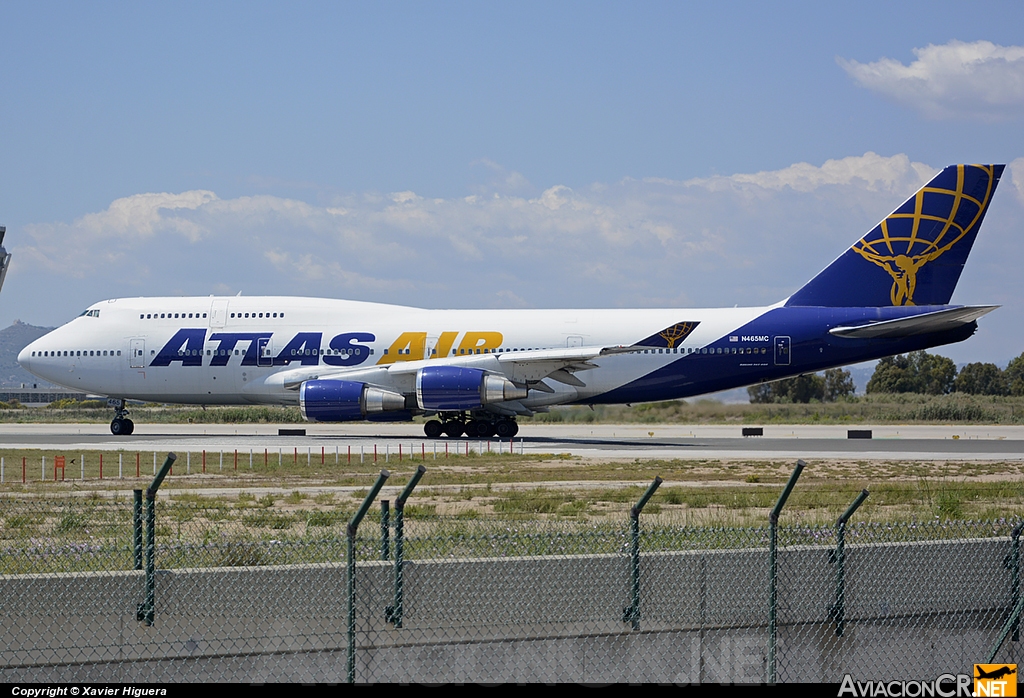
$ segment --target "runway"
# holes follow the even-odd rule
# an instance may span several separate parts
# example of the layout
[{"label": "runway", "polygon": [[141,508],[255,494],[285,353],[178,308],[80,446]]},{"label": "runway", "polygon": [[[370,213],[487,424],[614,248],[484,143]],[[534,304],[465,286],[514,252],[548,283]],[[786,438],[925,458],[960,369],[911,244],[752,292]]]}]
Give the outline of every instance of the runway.
[{"label": "runway", "polygon": [[[496,451],[532,454],[567,454],[594,459],[784,459],[1024,461],[1024,426],[916,426],[898,425],[834,426],[788,425],[765,426],[763,437],[741,437],[741,425],[635,425],[523,424],[513,443],[474,439],[430,440],[423,436],[420,424],[271,425],[192,425],[138,424],[132,437],[112,437],[106,424],[0,424],[0,448],[35,448],[68,451],[120,450],[146,452],[191,451],[255,453],[324,454],[372,453],[375,446],[379,453],[432,453],[434,448],[455,450]],[[848,428],[871,429],[873,439],[847,439]],[[305,428],[307,436],[279,436],[279,428]]]}]

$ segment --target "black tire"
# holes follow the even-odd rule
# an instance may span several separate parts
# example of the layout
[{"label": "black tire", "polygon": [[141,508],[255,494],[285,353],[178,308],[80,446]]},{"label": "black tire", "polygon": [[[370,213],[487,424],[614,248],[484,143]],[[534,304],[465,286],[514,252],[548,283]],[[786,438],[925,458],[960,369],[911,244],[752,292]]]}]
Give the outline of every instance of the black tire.
[{"label": "black tire", "polygon": [[469,438],[475,438],[479,436],[479,428],[482,423],[475,420],[469,420],[465,425],[465,430],[464,428],[465,435]]},{"label": "black tire", "polygon": [[509,423],[511,427],[511,433],[509,434],[509,438],[515,437],[518,433],[519,429],[518,423],[515,421],[510,421]]},{"label": "black tire", "polygon": [[112,435],[117,436],[126,435],[126,426],[123,419],[116,418],[110,423],[110,428]]},{"label": "black tire", "polygon": [[491,423],[482,421],[478,422],[477,435],[480,438],[490,438],[494,436],[495,432],[495,425]]},{"label": "black tire", "polygon": [[424,432],[427,437],[431,439],[436,439],[440,437],[443,431],[443,426],[441,422],[437,420],[429,420],[424,425]]},{"label": "black tire", "polygon": [[513,428],[514,422],[507,420],[500,420],[495,425],[495,432],[497,436],[503,439],[506,438],[510,438],[513,434]]},{"label": "black tire", "polygon": [[124,419],[125,429],[124,435],[132,435],[134,431],[134,422],[129,419]]},{"label": "black tire", "polygon": [[450,438],[460,438],[464,430],[462,424],[458,422],[450,422],[444,425],[444,433]]}]

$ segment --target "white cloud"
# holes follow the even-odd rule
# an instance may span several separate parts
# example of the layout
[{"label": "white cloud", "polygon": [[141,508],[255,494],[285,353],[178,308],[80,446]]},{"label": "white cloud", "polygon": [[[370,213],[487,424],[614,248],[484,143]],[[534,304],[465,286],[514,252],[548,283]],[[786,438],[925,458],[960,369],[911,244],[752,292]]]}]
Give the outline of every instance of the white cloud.
[{"label": "white cloud", "polygon": [[988,121],[1024,116],[1024,46],[1000,46],[987,41],[968,43],[954,40],[946,44],[914,49],[916,60],[907,66],[894,59],[884,58],[870,64],[837,57],[838,64],[860,85],[877,92],[898,103],[918,109],[930,118],[975,118]]},{"label": "white cloud", "polygon": [[1008,164],[1007,169],[1010,175],[1010,180],[1016,192],[1018,199],[1024,204],[1024,157],[1013,160]]},{"label": "white cloud", "polygon": [[937,170],[921,163],[914,163],[905,155],[884,157],[868,151],[865,155],[829,160],[819,167],[806,163],[797,163],[780,170],[691,180],[685,184],[708,187],[711,191],[747,186],[770,190],[781,190],[786,188],[805,193],[828,185],[847,186],[856,184],[877,191],[891,191],[918,188],[936,174]]},{"label": "white cloud", "polygon": [[[574,189],[556,184],[530,196],[495,193],[437,200],[406,191],[387,195],[356,193],[320,205],[270,194],[222,199],[207,191],[140,195],[118,200],[107,209],[69,222],[29,226],[4,293],[17,287],[18,278],[31,277],[41,306],[64,309],[51,323],[81,310],[80,305],[110,296],[227,293],[327,296],[432,307],[585,307],[724,306],[771,303],[788,296],[930,178],[936,169],[902,155],[887,157],[868,153],[815,165],[800,163],[773,171],[689,180],[631,179]],[[1005,265],[1024,256],[1024,242],[1015,234],[991,230],[991,216],[964,278],[974,276],[977,291],[965,290],[964,301],[1013,303],[1024,294]],[[996,193],[996,207],[1011,217],[1020,213],[1024,197],[1024,158],[1012,163],[1004,187],[1018,194]]]}]

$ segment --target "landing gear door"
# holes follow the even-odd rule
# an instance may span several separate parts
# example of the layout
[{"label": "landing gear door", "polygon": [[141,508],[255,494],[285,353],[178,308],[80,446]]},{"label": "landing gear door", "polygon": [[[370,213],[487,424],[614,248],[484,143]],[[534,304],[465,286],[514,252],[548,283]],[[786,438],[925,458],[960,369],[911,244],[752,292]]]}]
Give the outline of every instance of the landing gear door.
[{"label": "landing gear door", "polygon": [[774,339],[775,364],[781,366],[787,366],[791,364],[791,338],[788,336],[776,336]]},{"label": "landing gear door", "polygon": [[144,339],[130,339],[130,367],[135,368],[143,368],[145,360],[145,344]]},{"label": "landing gear door", "polygon": [[258,366],[265,367],[269,367],[273,365],[273,351],[271,338],[267,337],[257,338],[258,360]]}]

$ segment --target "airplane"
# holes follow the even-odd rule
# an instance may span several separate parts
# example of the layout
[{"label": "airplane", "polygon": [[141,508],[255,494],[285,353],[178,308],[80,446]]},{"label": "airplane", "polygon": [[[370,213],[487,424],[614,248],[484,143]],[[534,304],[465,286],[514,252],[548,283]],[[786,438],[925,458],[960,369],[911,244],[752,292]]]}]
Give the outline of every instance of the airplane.
[{"label": "airplane", "polygon": [[110,299],[91,305],[78,317],[27,346],[17,357],[23,367],[47,381],[111,398],[113,435],[130,435],[134,429],[125,400],[208,405],[299,405],[303,418],[311,422],[400,421],[423,415],[427,437],[513,437],[518,431],[517,419],[561,405],[634,403],[685,398],[966,340],[976,331],[978,319],[998,306],[950,305],[950,300],[1004,168],[1000,165],[952,165],[941,172],[794,294],[771,306],[716,309],[438,310],[342,300],[289,297],[179,297]]}]

